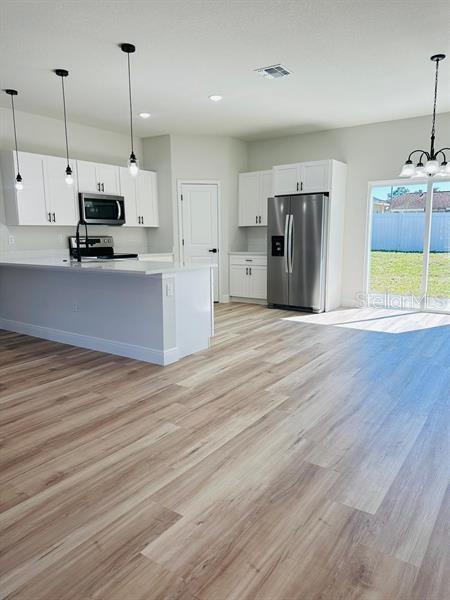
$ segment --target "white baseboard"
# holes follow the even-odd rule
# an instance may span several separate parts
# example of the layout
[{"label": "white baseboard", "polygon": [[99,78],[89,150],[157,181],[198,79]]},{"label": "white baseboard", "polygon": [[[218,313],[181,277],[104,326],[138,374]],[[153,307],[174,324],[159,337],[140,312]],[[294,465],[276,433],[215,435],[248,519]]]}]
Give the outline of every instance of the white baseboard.
[{"label": "white baseboard", "polygon": [[230,296],[228,295],[221,295],[220,298],[219,302],[222,303],[229,303],[230,301]]},{"label": "white baseboard", "polygon": [[35,337],[80,347],[130,358],[164,366],[176,362],[179,358],[179,353],[177,347],[164,351],[137,345],[90,336],[28,323],[16,321],[0,318],[0,329],[11,331]]}]

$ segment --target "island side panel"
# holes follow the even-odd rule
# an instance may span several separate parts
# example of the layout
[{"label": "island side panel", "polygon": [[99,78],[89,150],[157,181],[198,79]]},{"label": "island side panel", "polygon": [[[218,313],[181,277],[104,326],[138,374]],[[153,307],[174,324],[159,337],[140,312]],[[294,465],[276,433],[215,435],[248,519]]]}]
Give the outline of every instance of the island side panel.
[{"label": "island side panel", "polygon": [[176,273],[175,282],[175,317],[177,346],[179,358],[210,347],[210,338],[213,334],[213,302],[211,278],[212,274],[210,269],[200,269],[192,271],[181,271]]},{"label": "island side panel", "polygon": [[88,348],[165,365],[164,352],[162,287],[162,275],[149,276],[89,271],[80,272],[8,266],[0,266],[0,328]]}]

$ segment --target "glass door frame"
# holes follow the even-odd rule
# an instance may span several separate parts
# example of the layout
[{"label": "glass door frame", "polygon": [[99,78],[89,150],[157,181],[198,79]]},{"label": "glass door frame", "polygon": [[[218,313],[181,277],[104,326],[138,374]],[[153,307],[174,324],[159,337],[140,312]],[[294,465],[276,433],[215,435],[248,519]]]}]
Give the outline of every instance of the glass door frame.
[{"label": "glass door frame", "polygon": [[372,232],[373,213],[372,206],[372,189],[375,187],[392,186],[391,187],[422,184],[426,186],[425,216],[423,246],[423,262],[421,282],[421,297],[419,309],[424,312],[431,312],[448,314],[448,311],[438,310],[426,306],[430,256],[430,249],[432,218],[433,184],[441,182],[450,182],[450,178],[444,177],[424,177],[411,179],[400,178],[388,180],[374,181],[369,181],[368,186],[366,227],[366,246],[364,266],[364,289],[366,305],[369,305],[370,297],[376,294],[370,292],[370,283]]}]

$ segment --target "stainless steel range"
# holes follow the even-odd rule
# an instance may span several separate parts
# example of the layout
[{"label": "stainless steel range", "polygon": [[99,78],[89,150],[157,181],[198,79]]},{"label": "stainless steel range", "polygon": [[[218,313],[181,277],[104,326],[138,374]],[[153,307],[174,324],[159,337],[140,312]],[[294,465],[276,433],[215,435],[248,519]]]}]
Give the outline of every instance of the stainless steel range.
[{"label": "stainless steel range", "polygon": [[[84,236],[79,236],[79,249],[82,260],[99,260],[138,259],[138,254],[134,253],[114,253],[114,244],[112,236]],[[78,260],[79,253],[78,255],[77,236],[69,236],[69,244],[70,256],[72,260]]]}]

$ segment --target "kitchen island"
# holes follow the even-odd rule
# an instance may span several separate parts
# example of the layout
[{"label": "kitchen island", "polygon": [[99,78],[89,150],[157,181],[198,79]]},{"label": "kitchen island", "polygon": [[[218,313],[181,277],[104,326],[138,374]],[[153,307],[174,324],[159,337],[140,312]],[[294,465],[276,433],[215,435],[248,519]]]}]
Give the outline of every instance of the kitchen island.
[{"label": "kitchen island", "polygon": [[212,273],[209,265],[190,265],[186,267],[176,263],[135,260],[100,261],[78,263],[62,258],[17,259],[0,258],[0,328],[37,337],[163,365],[171,364],[183,357],[208,347],[213,331]]}]

